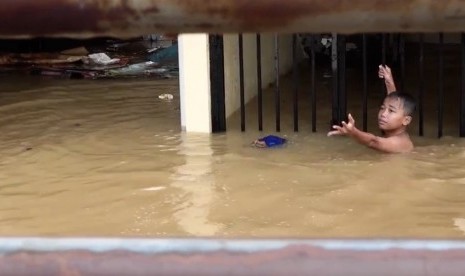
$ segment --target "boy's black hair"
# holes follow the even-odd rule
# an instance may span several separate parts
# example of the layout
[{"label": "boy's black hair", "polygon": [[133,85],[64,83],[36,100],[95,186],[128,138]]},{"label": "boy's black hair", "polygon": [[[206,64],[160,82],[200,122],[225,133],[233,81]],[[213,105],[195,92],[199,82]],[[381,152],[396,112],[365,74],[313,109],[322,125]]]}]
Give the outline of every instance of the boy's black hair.
[{"label": "boy's black hair", "polygon": [[413,96],[410,95],[410,94],[398,91],[394,91],[387,95],[386,98],[396,98],[401,100],[405,114],[409,116],[413,116],[414,113],[416,108],[416,101]]}]

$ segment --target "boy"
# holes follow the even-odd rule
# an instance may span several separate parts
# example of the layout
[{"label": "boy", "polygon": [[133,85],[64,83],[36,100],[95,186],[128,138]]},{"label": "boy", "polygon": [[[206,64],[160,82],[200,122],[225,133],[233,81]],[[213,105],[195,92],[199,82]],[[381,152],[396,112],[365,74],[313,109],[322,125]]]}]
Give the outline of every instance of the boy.
[{"label": "boy", "polygon": [[378,73],[379,77],[384,79],[387,91],[387,95],[378,113],[378,126],[383,132],[383,137],[376,136],[372,134],[358,130],[355,126],[355,121],[350,113],[348,116],[348,122],[342,122],[342,126],[334,125],[333,130],[328,133],[328,136],[339,135],[349,136],[358,142],[362,144],[382,152],[389,153],[404,153],[412,151],[414,146],[407,132],[407,126],[411,123],[413,114],[415,110],[415,100],[407,93],[397,92],[390,67],[380,65]]}]

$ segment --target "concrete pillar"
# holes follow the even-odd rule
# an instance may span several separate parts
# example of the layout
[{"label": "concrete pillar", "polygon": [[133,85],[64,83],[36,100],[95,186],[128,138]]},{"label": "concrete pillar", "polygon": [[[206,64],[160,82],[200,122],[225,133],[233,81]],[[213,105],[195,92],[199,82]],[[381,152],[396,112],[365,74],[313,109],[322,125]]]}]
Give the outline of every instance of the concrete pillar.
[{"label": "concrete pillar", "polygon": [[179,69],[180,93],[181,115],[181,125],[183,130],[187,132],[193,132],[210,133],[212,130],[210,80],[209,42],[209,34],[183,34],[178,37],[179,49]]}]

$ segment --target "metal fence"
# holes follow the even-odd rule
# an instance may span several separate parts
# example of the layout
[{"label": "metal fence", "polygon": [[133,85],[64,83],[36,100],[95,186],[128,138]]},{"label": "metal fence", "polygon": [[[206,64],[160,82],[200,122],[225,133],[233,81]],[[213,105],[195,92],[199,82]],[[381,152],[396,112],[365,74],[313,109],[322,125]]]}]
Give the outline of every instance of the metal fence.
[{"label": "metal fence", "polygon": [[[394,62],[399,73],[396,82],[399,90],[403,91],[406,84],[406,44],[404,35],[399,33],[384,33],[380,34],[363,34],[355,36],[359,45],[358,57],[361,61],[359,65],[362,73],[363,84],[362,93],[362,130],[367,131],[368,97],[370,93],[368,86],[368,53],[373,57],[373,52],[379,53],[375,60],[371,60],[371,64]],[[346,55],[347,39],[354,39],[354,36],[330,34],[332,41],[331,52],[326,62],[331,62],[332,74],[332,99],[331,103],[332,117],[328,119],[328,126],[346,120],[347,113],[346,68]],[[410,74],[417,74],[418,82],[417,91],[411,91],[417,99],[418,125],[418,135],[423,137],[424,133],[425,63],[425,47],[424,34],[416,34],[416,41],[411,42],[415,49],[409,54],[417,61],[419,67],[415,70],[410,70]],[[436,92],[437,138],[443,136],[445,106],[444,80],[445,71],[444,64],[444,33],[437,33],[438,41],[435,45],[437,56],[438,79]],[[315,47],[307,47],[311,72],[311,87],[304,87],[310,96],[311,131],[316,132],[318,91],[316,91],[316,59]],[[293,128],[295,132],[299,131],[299,101],[308,99],[299,99],[299,92],[300,80],[296,54],[298,45],[301,41],[298,34],[293,34],[293,41]],[[451,108],[457,108],[459,116],[458,120],[457,133],[460,137],[465,137],[465,34],[461,34],[460,48],[461,52],[461,78],[460,99],[456,106]],[[280,49],[277,36],[275,36],[275,78],[274,82],[275,88],[274,100],[275,106],[275,132],[281,132],[281,103],[282,89],[280,85],[280,60],[279,56]],[[243,132],[246,128],[246,117],[244,95],[243,36],[239,35],[240,107],[240,127]],[[263,131],[263,95],[261,79],[261,48],[260,35],[257,35],[257,64],[258,130]]]}]

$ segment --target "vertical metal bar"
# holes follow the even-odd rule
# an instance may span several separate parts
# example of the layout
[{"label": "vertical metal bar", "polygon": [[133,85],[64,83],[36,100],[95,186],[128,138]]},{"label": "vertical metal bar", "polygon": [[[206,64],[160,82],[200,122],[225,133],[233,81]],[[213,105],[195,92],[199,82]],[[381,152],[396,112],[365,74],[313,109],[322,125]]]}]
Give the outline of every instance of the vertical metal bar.
[{"label": "vertical metal bar", "polygon": [[[387,38],[385,33],[382,34],[381,51],[381,62],[384,67],[386,64],[386,42]],[[382,93],[384,94],[386,93],[386,89],[384,80],[381,80]]]},{"label": "vertical metal bar", "polygon": [[387,36],[384,32],[382,35],[382,64],[385,65],[386,65],[386,38],[387,40],[386,36]]},{"label": "vertical metal bar", "polygon": [[243,35],[239,34],[238,42],[239,50],[239,65],[240,77],[239,75],[240,83],[240,102],[241,122],[241,131],[245,131],[245,105],[244,84],[244,74],[243,53]]},{"label": "vertical metal bar", "polygon": [[391,64],[395,64],[398,60],[399,52],[399,47],[400,35],[402,34],[394,33],[393,34],[389,34],[386,39],[387,41],[387,45],[386,47],[392,51],[391,56]]},{"label": "vertical metal bar", "polygon": [[444,81],[443,82],[444,74],[444,50],[443,52],[444,37],[443,33],[439,33],[439,72],[438,93],[438,107],[437,105],[438,111],[438,138],[441,138],[443,135],[443,121],[444,101],[444,95],[443,91]]},{"label": "vertical metal bar", "polygon": [[311,47],[311,96],[312,124],[312,132],[316,132],[316,105],[316,79],[315,81],[316,69],[315,52],[313,47]]},{"label": "vertical metal bar", "polygon": [[461,137],[465,137],[465,33],[461,33],[461,71],[462,69],[461,76],[461,86],[460,107],[460,117],[459,121],[460,123],[459,136]]},{"label": "vertical metal bar", "polygon": [[212,132],[216,133],[226,131],[226,122],[225,99],[224,67],[224,50],[223,35],[209,35],[209,44],[210,66],[210,70],[211,102]]},{"label": "vertical metal bar", "polygon": [[346,121],[347,115],[347,106],[346,83],[346,36],[342,34],[338,40],[338,58],[339,65],[338,63],[339,93],[339,121]]},{"label": "vertical metal bar", "polygon": [[368,84],[367,75],[367,47],[366,34],[362,34],[362,52],[363,58],[362,56],[363,62],[363,113],[363,131],[367,131],[367,119],[368,99],[368,95],[367,82]]},{"label": "vertical metal bar", "polygon": [[338,40],[339,38],[337,34],[333,33],[332,35],[331,54],[331,61],[333,81],[333,85],[332,106],[332,117],[331,126],[334,125],[338,125],[340,124],[339,117],[339,89],[338,66]]},{"label": "vertical metal bar", "polygon": [[298,70],[297,49],[297,36],[295,33],[293,36],[293,50],[292,48],[293,54],[293,80],[294,90],[293,105],[293,109],[294,115],[293,113],[294,125],[294,131],[297,132],[298,130],[298,90],[299,86],[298,77]]},{"label": "vertical metal bar", "polygon": [[280,76],[280,72],[279,65],[280,67],[279,60],[279,37],[277,33],[275,36],[275,66],[276,80],[275,101],[276,121],[276,131],[280,133],[280,84],[279,80]]},{"label": "vertical metal bar", "polygon": [[418,101],[419,123],[419,135],[422,136],[424,135],[424,117],[423,104],[424,82],[425,82],[424,75],[424,34],[420,34],[419,37],[420,48],[419,51],[419,82]]},{"label": "vertical metal bar", "polygon": [[399,34],[399,46],[401,69],[401,90],[403,93],[404,89],[406,80],[405,79],[406,75],[405,68],[405,39],[403,34]]},{"label": "vertical metal bar", "polygon": [[261,62],[261,38],[260,34],[256,34],[256,44],[257,50],[256,48],[257,54],[257,83],[258,103],[258,125],[259,131],[263,131],[263,111],[262,104],[263,106],[262,89],[262,83]]}]

